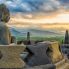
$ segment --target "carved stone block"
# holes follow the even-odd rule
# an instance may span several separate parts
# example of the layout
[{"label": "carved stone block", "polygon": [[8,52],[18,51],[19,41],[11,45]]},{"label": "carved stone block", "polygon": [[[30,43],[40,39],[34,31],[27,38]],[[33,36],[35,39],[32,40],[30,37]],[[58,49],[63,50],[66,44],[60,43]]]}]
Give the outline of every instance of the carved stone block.
[{"label": "carved stone block", "polygon": [[56,63],[62,60],[63,58],[63,57],[60,51],[59,47],[58,42],[53,42],[48,41],[44,42],[41,42],[34,45],[31,45],[27,46],[27,49],[30,55],[26,58],[26,63],[31,66],[45,65],[46,64]]},{"label": "carved stone block", "polygon": [[21,68],[25,66],[24,60],[23,62],[20,57],[20,53],[21,53],[25,50],[25,46],[19,46],[13,45],[15,46],[11,45],[0,45],[0,55],[1,53],[0,58],[0,68],[7,68],[5,69],[12,68],[10,69],[15,68]]}]

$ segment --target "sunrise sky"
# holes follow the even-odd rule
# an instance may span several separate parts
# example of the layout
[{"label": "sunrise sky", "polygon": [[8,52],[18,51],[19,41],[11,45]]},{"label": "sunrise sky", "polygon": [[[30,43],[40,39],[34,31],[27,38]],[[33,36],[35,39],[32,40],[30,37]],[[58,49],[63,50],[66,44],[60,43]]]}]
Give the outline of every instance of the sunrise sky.
[{"label": "sunrise sky", "polygon": [[[69,23],[69,0],[0,0],[0,4],[1,3],[7,4],[6,5],[10,11],[11,15],[11,18],[9,22],[9,26],[13,26],[24,27],[29,27],[27,26],[31,27],[29,26],[33,27],[32,26],[38,27],[36,26],[39,25],[40,23],[40,25],[44,24],[44,25],[48,23],[50,24],[55,23]],[[14,12],[15,15],[13,15]]]},{"label": "sunrise sky", "polygon": [[[24,22],[34,24],[39,24],[52,23],[69,23],[69,13],[64,13],[66,12],[62,13],[58,13],[58,14],[54,16],[50,15],[52,16],[46,16],[42,15],[44,16],[37,15],[39,16],[34,16],[30,14],[25,16],[28,16],[26,18],[24,17],[20,17],[16,16],[16,17],[9,19],[12,21],[19,22],[23,23],[21,22],[26,23]],[[17,18],[18,18],[18,19],[17,20]]]},{"label": "sunrise sky", "polygon": [[61,8],[62,7],[66,10],[68,10],[69,8],[69,0],[0,0],[0,3],[5,3],[12,13],[13,12],[17,12],[30,13],[36,13],[38,12],[45,13],[43,12],[48,13],[55,12]]}]

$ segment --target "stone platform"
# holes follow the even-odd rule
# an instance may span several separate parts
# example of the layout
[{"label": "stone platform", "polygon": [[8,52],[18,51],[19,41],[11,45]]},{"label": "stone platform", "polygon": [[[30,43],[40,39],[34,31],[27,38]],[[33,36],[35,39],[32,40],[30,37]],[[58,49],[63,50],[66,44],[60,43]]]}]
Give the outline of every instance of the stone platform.
[{"label": "stone platform", "polygon": [[0,58],[0,69],[2,68],[11,69],[15,68],[13,69],[17,68],[15,69],[21,68],[25,66],[25,63],[21,60],[20,56],[20,52],[21,53],[25,50],[25,46],[23,45],[24,46],[20,45],[22,46],[12,45],[0,45],[0,55],[1,53]]},{"label": "stone platform", "polygon": [[[45,61],[49,60],[46,58],[46,56],[45,56],[47,54],[48,57],[49,57],[52,61],[51,60],[52,64],[51,63],[44,64],[41,62],[40,64],[43,64],[44,65],[32,66],[32,67],[28,67],[24,69],[69,69],[69,63],[67,58],[63,56],[63,54],[61,53],[60,47],[59,45],[58,42],[49,42],[50,41],[42,42],[37,44],[37,45],[34,45],[34,46],[27,46],[28,49],[30,50],[31,52],[33,52],[34,54],[32,55],[33,59],[35,57],[35,61],[36,61],[36,63],[38,63],[37,58],[38,57],[39,59],[38,60],[42,60],[44,63]],[[37,54],[37,57],[34,56]],[[43,59],[44,56],[46,59]],[[33,63],[33,61],[31,61]],[[34,53],[34,52],[36,52]],[[35,53],[37,53],[35,54]],[[48,49],[47,49],[48,48]],[[44,55],[43,54],[44,54]],[[43,55],[43,56],[42,55]],[[30,60],[30,59],[29,59]]]},{"label": "stone platform", "polygon": [[31,67],[22,68],[25,69],[69,69],[69,60],[65,59],[64,59],[59,62],[55,64],[49,64],[37,66]]}]

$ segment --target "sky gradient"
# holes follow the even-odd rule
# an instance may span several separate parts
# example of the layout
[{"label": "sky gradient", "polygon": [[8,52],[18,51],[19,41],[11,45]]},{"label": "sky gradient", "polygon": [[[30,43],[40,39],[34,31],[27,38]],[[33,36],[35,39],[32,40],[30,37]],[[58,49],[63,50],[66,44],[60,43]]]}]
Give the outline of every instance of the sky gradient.
[{"label": "sky gradient", "polygon": [[27,11],[27,13],[32,12],[30,13],[35,12],[45,12],[45,13],[49,12],[53,12],[59,10],[62,6],[64,10],[68,10],[69,8],[69,0],[0,0],[0,3],[5,3],[12,13],[13,12],[22,12],[26,13]]},{"label": "sky gradient", "polygon": [[[13,15],[15,16],[11,16],[11,18],[8,24],[8,26],[13,27],[25,27],[23,28],[28,27],[31,28],[29,27],[41,28],[42,27],[47,28],[48,25],[46,25],[47,23],[50,24],[59,23],[57,24],[62,23],[60,24],[65,23],[66,23],[69,24],[69,0],[0,0],[0,4],[1,3],[7,4],[6,5],[9,9],[11,13],[17,12],[21,12],[21,14],[18,14],[20,13]],[[37,15],[32,15],[31,13],[39,13],[40,11],[40,14],[39,15],[35,14]],[[25,15],[22,13],[29,13],[31,14],[25,14]],[[61,27],[61,25],[58,25],[58,27]],[[42,16],[40,15],[42,12]],[[67,26],[69,26],[69,25],[67,25],[66,26],[68,28]],[[63,26],[65,27],[65,24]],[[44,12],[44,16],[43,14]],[[50,14],[51,13],[53,14]],[[57,28],[57,25],[56,26]]]}]

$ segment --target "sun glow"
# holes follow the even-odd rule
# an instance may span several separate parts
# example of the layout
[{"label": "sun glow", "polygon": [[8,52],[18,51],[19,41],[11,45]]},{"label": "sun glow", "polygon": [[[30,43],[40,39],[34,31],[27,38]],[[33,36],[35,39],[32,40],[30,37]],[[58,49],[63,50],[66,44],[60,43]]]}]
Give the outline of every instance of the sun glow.
[{"label": "sun glow", "polygon": [[58,14],[57,16],[50,18],[44,17],[41,19],[35,19],[31,18],[33,19],[20,18],[11,18],[11,20],[9,21],[15,22],[28,23],[36,24],[40,24],[43,23],[41,24],[46,23],[69,23],[69,13],[60,13],[62,14]]},{"label": "sun glow", "polygon": [[[26,18],[22,17],[19,18],[15,16],[13,18],[12,16],[8,24],[8,26],[12,26],[21,27],[25,28],[23,27],[33,27],[31,26],[35,27],[33,26],[37,27],[35,26],[44,28],[48,27],[47,28],[53,27],[52,28],[54,27],[55,29],[55,26],[59,28],[62,26],[63,27],[69,28],[68,27],[69,25],[66,25],[65,24],[69,24],[69,13],[59,13],[59,14],[50,18],[49,18],[46,16],[39,16],[42,18],[37,18],[36,15],[34,19],[32,15],[32,18],[27,18],[25,17]],[[58,24],[60,24],[58,25],[54,25],[55,23]],[[54,24],[52,25],[46,25],[48,24]],[[60,25],[61,24],[64,24],[64,25]]]}]

